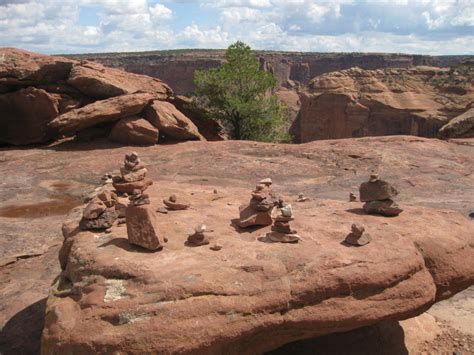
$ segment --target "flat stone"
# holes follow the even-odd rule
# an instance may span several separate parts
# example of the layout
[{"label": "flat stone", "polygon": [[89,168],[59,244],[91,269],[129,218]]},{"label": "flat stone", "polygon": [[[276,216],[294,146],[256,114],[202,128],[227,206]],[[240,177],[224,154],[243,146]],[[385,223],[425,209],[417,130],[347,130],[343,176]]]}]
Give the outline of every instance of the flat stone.
[{"label": "flat stone", "polygon": [[363,207],[364,211],[368,214],[372,214],[381,215],[385,216],[390,217],[398,216],[404,210],[399,207],[397,203],[390,199],[380,201],[374,201],[366,202]]},{"label": "flat stone", "polygon": [[113,182],[113,186],[119,194],[120,193],[126,193],[130,195],[133,194],[134,189],[135,190],[139,190],[143,192],[145,190],[151,185],[154,184],[152,180],[148,178],[139,181],[131,182]]},{"label": "flat stone", "polygon": [[267,236],[270,240],[274,242],[287,243],[296,243],[302,240],[300,236],[296,234],[292,234],[282,233],[274,231],[271,232],[267,234]]},{"label": "flat stone", "polygon": [[153,251],[163,249],[165,243],[159,227],[158,220],[151,205],[143,205],[141,206],[129,206],[126,210],[127,232],[128,240],[130,244],[134,244]]},{"label": "flat stone", "polygon": [[147,176],[147,172],[148,172],[146,168],[139,169],[134,171],[129,169],[125,167],[121,167],[120,170],[123,181],[128,182],[134,182],[143,180]]},{"label": "flat stone", "polygon": [[343,243],[355,246],[362,246],[368,244],[372,239],[370,235],[366,233],[361,236],[357,236],[357,235],[353,233],[349,233],[345,239]]},{"label": "flat stone", "polygon": [[177,200],[174,202],[168,199],[169,200],[163,200],[163,202],[168,209],[173,210],[185,210],[189,208],[190,207],[190,203],[186,201],[182,200]]}]

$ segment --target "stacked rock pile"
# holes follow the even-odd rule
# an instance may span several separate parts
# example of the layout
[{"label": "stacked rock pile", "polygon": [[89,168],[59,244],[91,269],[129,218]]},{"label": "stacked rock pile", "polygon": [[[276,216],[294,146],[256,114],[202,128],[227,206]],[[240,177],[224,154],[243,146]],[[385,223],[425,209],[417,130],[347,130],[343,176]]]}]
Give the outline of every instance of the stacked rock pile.
[{"label": "stacked rock pile", "polygon": [[296,243],[301,240],[301,237],[298,235],[296,230],[292,229],[289,222],[294,220],[293,214],[293,210],[291,205],[287,205],[279,209],[280,213],[276,217],[271,229],[271,232],[267,234],[267,238],[273,242],[290,243]]},{"label": "stacked rock pile", "polygon": [[392,198],[398,195],[398,191],[389,183],[383,180],[381,180],[377,174],[371,174],[369,181],[361,184],[359,189],[360,195],[360,201],[365,203],[363,207],[365,212],[368,214],[376,214],[390,217],[399,215],[403,210],[394,202]]},{"label": "stacked rock pile", "polygon": [[90,201],[83,211],[83,216],[79,224],[81,229],[86,230],[98,230],[111,228],[120,213],[116,210],[117,200],[117,195],[113,192],[105,189]]},{"label": "stacked rock pile", "polygon": [[209,237],[205,234],[207,227],[203,224],[196,226],[193,233],[189,234],[186,244],[190,246],[199,246],[206,245],[210,243]]},{"label": "stacked rock pile", "polygon": [[190,203],[189,202],[177,197],[176,195],[171,195],[168,199],[164,199],[163,202],[168,210],[185,210],[189,208],[190,207]]},{"label": "stacked rock pile", "polygon": [[261,180],[252,193],[252,197],[249,203],[239,207],[240,215],[238,226],[242,228],[245,228],[258,225],[272,225],[272,212],[278,201],[271,195],[270,188],[272,181],[268,179]]},{"label": "stacked rock pile", "polygon": [[119,194],[127,193],[125,194],[133,194],[135,190],[139,190],[143,192],[145,190],[151,185],[153,184],[153,181],[147,177],[147,170],[141,162],[136,152],[132,152],[131,154],[125,156],[124,163],[120,170],[122,176],[114,176],[113,180],[113,186]]}]

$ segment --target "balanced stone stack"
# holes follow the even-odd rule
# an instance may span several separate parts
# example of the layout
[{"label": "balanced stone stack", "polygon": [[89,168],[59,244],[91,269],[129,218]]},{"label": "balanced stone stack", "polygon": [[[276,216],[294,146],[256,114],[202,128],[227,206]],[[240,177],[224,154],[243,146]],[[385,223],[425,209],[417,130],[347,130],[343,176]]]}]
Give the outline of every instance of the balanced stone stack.
[{"label": "balanced stone stack", "polygon": [[368,214],[376,214],[390,217],[399,215],[403,210],[391,199],[397,195],[398,195],[398,191],[389,183],[379,178],[377,174],[371,174],[369,181],[361,184],[359,189],[360,195],[360,201],[365,203],[363,207],[365,212]]},{"label": "balanced stone stack", "polygon": [[240,215],[238,226],[242,228],[245,228],[258,225],[266,226],[272,224],[272,213],[277,201],[271,194],[270,187],[272,183],[271,179],[268,178],[261,181],[252,192],[252,197],[249,204],[243,205],[239,207]]},{"label": "balanced stone stack", "polygon": [[137,188],[129,198],[130,200],[130,204],[126,209],[127,234],[129,243],[154,251],[163,249],[166,240],[163,236],[159,229],[159,225],[158,220],[153,208],[151,206],[149,196]]},{"label": "balanced stone stack", "polygon": [[203,224],[201,224],[194,229],[194,233],[189,234],[187,240],[186,245],[191,246],[199,246],[206,245],[210,243],[210,241],[207,235],[205,234],[206,230],[206,226]]},{"label": "balanced stone stack", "polygon": [[271,229],[271,232],[267,234],[267,238],[273,242],[290,243],[297,243],[302,238],[296,233],[298,232],[290,227],[290,221],[294,220],[293,214],[293,210],[291,205],[287,205],[279,209],[280,212],[278,216],[276,217]]},{"label": "balanced stone stack", "polygon": [[80,228],[84,230],[98,230],[111,228],[120,213],[116,210],[117,198],[116,193],[106,190],[100,193],[90,201],[83,211],[83,216],[80,222]]},{"label": "balanced stone stack", "polygon": [[365,227],[362,225],[358,223],[354,223],[351,227],[351,233],[349,233],[346,237],[344,241],[345,244],[356,246],[362,246],[367,244],[371,241],[371,237],[367,233],[363,233],[365,232]]},{"label": "balanced stone stack", "polygon": [[135,151],[130,154],[125,156],[124,165],[120,168],[121,176],[115,176],[114,179],[113,185],[117,192],[123,194],[123,193],[132,194],[136,190],[144,191],[151,185],[153,184],[153,181],[147,177],[147,170],[140,160],[140,159]]}]

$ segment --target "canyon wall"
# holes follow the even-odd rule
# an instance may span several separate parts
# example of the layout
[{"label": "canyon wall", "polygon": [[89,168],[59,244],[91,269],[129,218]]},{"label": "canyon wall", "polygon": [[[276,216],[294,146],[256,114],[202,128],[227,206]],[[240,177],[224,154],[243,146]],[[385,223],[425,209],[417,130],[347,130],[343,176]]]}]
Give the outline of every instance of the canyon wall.
[{"label": "canyon wall", "polygon": [[412,68],[366,70],[354,68],[317,76],[309,83],[308,88],[300,95],[301,108],[292,128],[296,135],[296,141],[303,142],[324,139],[333,139],[368,136],[397,135],[413,135],[427,137],[436,137],[440,128],[452,119],[466,112],[474,100],[474,92],[472,82],[472,67],[466,67],[464,72],[432,67],[421,66]]},{"label": "canyon wall", "polygon": [[[293,88],[307,85],[313,77],[329,72],[341,70],[357,66],[364,69],[395,68],[406,68],[419,65],[439,65],[440,63],[437,57],[417,55],[377,53],[310,53],[288,52],[255,52],[263,68],[276,76],[280,87]],[[76,59],[94,60],[108,66],[120,68],[133,73],[156,77],[168,83],[176,94],[187,95],[194,91],[193,79],[195,70],[209,69],[217,66],[223,61],[225,52],[221,50],[177,50],[175,51],[164,51],[133,53],[117,53],[87,54],[70,56]]]}]

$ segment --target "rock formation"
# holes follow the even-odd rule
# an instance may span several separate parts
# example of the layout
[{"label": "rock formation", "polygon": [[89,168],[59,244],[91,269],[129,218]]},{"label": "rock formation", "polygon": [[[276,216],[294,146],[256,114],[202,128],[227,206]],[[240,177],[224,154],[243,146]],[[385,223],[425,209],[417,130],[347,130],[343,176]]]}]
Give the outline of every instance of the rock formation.
[{"label": "rock formation", "polygon": [[293,214],[293,210],[291,205],[287,205],[279,209],[280,213],[276,217],[271,229],[271,231],[266,236],[268,239],[274,242],[289,243],[296,243],[302,239],[297,233],[298,232],[290,227],[290,222],[294,220]]},{"label": "rock formation", "polygon": [[187,239],[186,244],[190,246],[201,246],[206,245],[210,243],[210,241],[208,237],[205,233],[207,229],[205,225],[201,224],[195,228],[193,233],[189,234]]},{"label": "rock formation", "polygon": [[141,162],[136,152],[132,152],[131,154],[125,156],[124,163],[120,170],[121,176],[115,176],[113,180],[113,186],[119,194],[124,194],[122,193],[133,194],[137,190],[144,191],[151,185],[153,184],[153,181],[147,177],[147,170]]},{"label": "rock formation", "polygon": [[[18,145],[47,142],[64,136],[76,136],[91,128],[98,128],[97,132],[102,136],[108,136],[111,130],[110,139],[123,144],[145,145],[157,143],[158,130],[163,129],[161,135],[176,139],[205,139],[191,120],[181,112],[171,103],[173,92],[165,83],[158,79],[105,67],[97,63],[37,54],[13,48],[2,48],[0,52],[0,117],[0,143]],[[105,123],[111,124],[104,128]],[[150,122],[145,118],[150,117]]]},{"label": "rock formation", "polygon": [[110,228],[117,219],[119,214],[115,208],[117,199],[117,197],[115,193],[105,190],[92,199],[84,209],[83,212],[83,216],[80,222],[80,228],[83,230],[102,230]]},{"label": "rock formation", "polygon": [[366,70],[355,68],[325,74],[316,77],[310,82],[307,90],[301,94],[301,109],[293,127],[301,135],[296,139],[301,142],[323,139],[332,139],[371,136],[394,135],[414,135],[428,137],[436,137],[440,128],[454,118],[465,112],[468,106],[474,99],[474,88],[471,84],[473,73],[467,70],[465,76],[449,69],[429,67],[418,67],[405,69]]},{"label": "rock formation", "polygon": [[391,199],[397,195],[398,195],[398,191],[389,183],[383,180],[380,180],[377,174],[371,174],[369,181],[361,184],[359,189],[360,195],[360,201],[365,203],[363,207],[365,212],[368,214],[377,214],[389,217],[398,216],[403,210]]},{"label": "rock formation", "polygon": [[272,224],[272,212],[277,202],[270,192],[271,179],[263,179],[256,187],[254,191],[252,191],[252,197],[249,204],[239,206],[240,217],[237,223],[239,227],[244,228],[255,226],[264,226]]},{"label": "rock formation", "polygon": [[349,233],[346,237],[344,241],[345,244],[356,246],[362,246],[368,244],[371,240],[371,236],[366,233],[365,232],[365,227],[361,224],[357,223],[353,223],[351,227],[351,233]]},{"label": "rock formation", "polygon": [[474,107],[464,113],[456,117],[450,121],[439,130],[439,138],[470,138],[474,137]]},{"label": "rock formation", "polygon": [[[305,232],[304,241],[296,244],[266,243],[258,241],[260,231],[249,230],[243,233],[227,226],[234,213],[225,200],[216,200],[212,206],[220,212],[212,214],[215,233],[225,239],[225,248],[217,252],[205,247],[190,248],[184,245],[186,224],[178,225],[172,220],[165,220],[173,215],[160,216],[160,227],[176,236],[166,246],[166,253],[159,255],[131,250],[122,243],[119,235],[106,235],[96,238],[93,233],[83,232],[73,236],[69,253],[65,253],[67,267],[60,277],[64,286],[58,290],[54,286],[48,298],[42,344],[43,354],[92,352],[237,354],[264,353],[289,342],[358,328],[388,320],[406,319],[422,313],[438,300],[474,283],[472,223],[459,213],[443,211],[421,207],[409,207],[396,223],[388,223],[383,219],[349,213],[345,201],[324,200],[324,206],[310,200],[298,214],[298,227]],[[340,226],[351,221],[369,226],[378,233],[370,244],[354,249],[341,245]],[[207,212],[187,210],[187,223],[199,223]],[[227,191],[237,201],[241,190],[230,187]],[[175,334],[192,334],[185,341]]]}]

